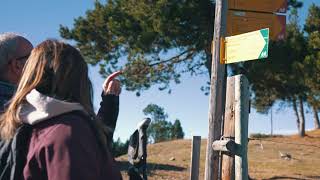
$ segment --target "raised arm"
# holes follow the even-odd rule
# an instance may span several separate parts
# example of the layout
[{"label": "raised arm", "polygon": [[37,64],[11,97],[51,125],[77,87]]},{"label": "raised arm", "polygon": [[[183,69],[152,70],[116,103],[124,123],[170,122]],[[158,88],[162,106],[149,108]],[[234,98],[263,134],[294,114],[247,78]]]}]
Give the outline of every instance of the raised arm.
[{"label": "raised arm", "polygon": [[109,144],[110,143],[111,143],[113,139],[114,129],[115,131],[118,116],[119,112],[119,96],[121,92],[120,82],[119,81],[115,79],[121,72],[119,71],[114,73],[107,77],[107,78],[103,84],[103,91],[101,95],[102,99],[99,110],[97,115],[98,119],[102,121],[103,123],[108,129],[109,130],[107,134]]}]

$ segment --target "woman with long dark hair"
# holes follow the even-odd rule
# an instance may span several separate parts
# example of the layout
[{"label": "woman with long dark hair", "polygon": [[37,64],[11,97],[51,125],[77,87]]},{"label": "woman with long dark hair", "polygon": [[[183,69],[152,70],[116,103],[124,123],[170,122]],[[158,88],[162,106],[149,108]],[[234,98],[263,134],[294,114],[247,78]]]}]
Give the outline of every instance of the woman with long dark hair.
[{"label": "woman with long dark hair", "polygon": [[[28,146],[23,171],[23,179],[32,180],[40,179],[43,180],[84,180],[121,179],[121,175],[115,164],[108,147],[108,138],[105,134],[110,134],[110,129],[104,125],[94,113],[92,99],[92,87],[88,75],[88,67],[79,51],[70,45],[56,40],[47,40],[34,48],[25,65],[21,79],[16,92],[4,114],[0,118],[0,140],[11,141],[21,126],[28,126],[32,127],[32,131],[28,140]],[[108,110],[101,110],[102,113]]]}]

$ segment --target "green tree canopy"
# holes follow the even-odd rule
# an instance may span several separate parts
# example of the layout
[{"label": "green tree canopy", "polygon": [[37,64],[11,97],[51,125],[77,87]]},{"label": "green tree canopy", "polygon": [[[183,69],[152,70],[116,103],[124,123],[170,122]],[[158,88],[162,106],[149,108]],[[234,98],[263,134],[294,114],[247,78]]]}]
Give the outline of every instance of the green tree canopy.
[{"label": "green tree canopy", "polygon": [[[75,19],[73,28],[69,28],[64,26],[60,26],[60,33],[63,38],[75,41],[77,46],[85,57],[89,64],[100,64],[100,73],[105,76],[115,70],[123,69],[125,73],[122,81],[125,85],[127,90],[139,92],[148,89],[153,85],[157,85],[160,90],[170,89],[170,82],[180,83],[181,74],[188,73],[192,75],[205,74],[211,75],[211,42],[213,38],[213,33],[214,13],[215,7],[214,0],[147,0],[108,0],[105,4],[96,2],[93,10],[87,11],[86,15]],[[297,0],[288,0],[289,7],[301,7],[302,3]]]},{"label": "green tree canopy", "polygon": [[[89,64],[98,64],[101,66],[100,73],[105,75],[117,69],[124,69],[125,71],[123,82],[126,86],[127,90],[137,91],[146,90],[152,85],[158,84],[160,90],[168,89],[171,79],[176,83],[180,83],[180,77],[182,73],[188,72],[192,74],[200,73],[204,72],[202,67],[210,55],[210,47],[213,31],[213,16],[214,4],[208,0],[201,1],[195,0],[186,0],[188,1],[174,0],[148,1],[141,0],[111,0],[104,4],[96,2],[93,10],[87,11],[86,16],[77,18],[72,29],[62,26],[60,28],[60,33],[63,38],[74,40]],[[126,60],[121,59],[123,56]]]},{"label": "green tree canopy", "polygon": [[303,103],[305,102],[309,88],[306,85],[306,79],[305,74],[308,70],[304,64],[304,60],[308,52],[306,48],[307,46],[307,40],[298,22],[298,15],[296,9],[292,9],[289,18],[289,22],[286,28],[286,38],[282,41],[270,42],[269,56],[266,60],[250,62],[246,62],[239,64],[232,65],[234,73],[241,73],[247,76],[251,85],[253,105],[258,111],[264,113],[268,112],[270,107],[276,102],[282,102],[283,105],[288,105],[292,107],[296,115],[297,121],[297,125],[300,131],[302,137],[304,134],[304,112]]},{"label": "green tree canopy", "polygon": [[143,110],[143,113],[146,115],[150,115],[153,121],[167,120],[166,119],[168,118],[168,114],[166,112],[165,114],[164,108],[161,107],[155,104],[148,104],[147,107],[146,106]]},{"label": "green tree canopy", "polygon": [[307,46],[308,54],[305,58],[304,65],[306,70],[305,70],[304,74],[306,81],[306,86],[309,88],[307,94],[307,100],[313,111],[314,115],[314,125],[316,129],[320,129],[320,124],[318,114],[320,107],[320,50],[320,6],[316,6],[315,4],[312,4],[309,9],[309,11],[304,28],[307,35]]},{"label": "green tree canopy", "polygon": [[272,105],[278,100],[283,101],[291,101],[293,97],[300,93],[304,92],[305,88],[300,77],[302,72],[299,69],[298,63],[302,63],[306,54],[305,47],[306,43],[305,38],[298,24],[297,10],[293,10],[290,16],[290,21],[286,28],[286,38],[281,41],[271,41],[269,49],[269,56],[267,59],[259,61],[246,62],[238,64],[234,64],[231,66],[234,74],[240,73],[245,74],[248,78],[251,85],[251,89],[254,94],[253,98],[253,104],[257,111],[262,113],[267,112]]},{"label": "green tree canopy", "polygon": [[184,137],[184,133],[181,125],[180,120],[176,119],[173,125],[170,121],[167,121],[168,116],[165,112],[163,108],[155,104],[150,104],[148,105],[143,110],[144,114],[146,115],[150,115],[152,120],[152,121],[150,125],[147,130],[147,133],[150,138],[152,142],[156,143],[175,139],[181,139]]}]

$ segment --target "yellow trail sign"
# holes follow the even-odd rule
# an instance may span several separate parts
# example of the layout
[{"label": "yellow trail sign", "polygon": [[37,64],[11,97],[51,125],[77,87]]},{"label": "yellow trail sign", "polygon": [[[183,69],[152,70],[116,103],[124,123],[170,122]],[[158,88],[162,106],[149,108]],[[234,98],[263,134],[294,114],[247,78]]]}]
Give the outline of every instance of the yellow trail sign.
[{"label": "yellow trail sign", "polygon": [[226,64],[244,61],[260,59],[269,57],[268,56],[269,34],[269,29],[268,28],[239,35],[234,36],[226,37],[221,47],[223,48],[224,53],[222,53],[221,62],[221,63]]}]

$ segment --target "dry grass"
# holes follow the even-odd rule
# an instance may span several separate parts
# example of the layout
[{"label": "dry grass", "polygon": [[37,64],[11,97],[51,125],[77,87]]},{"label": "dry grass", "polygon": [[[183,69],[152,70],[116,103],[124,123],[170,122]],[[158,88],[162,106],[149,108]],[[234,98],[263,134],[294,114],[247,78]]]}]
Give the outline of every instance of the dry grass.
[{"label": "dry grass", "polygon": [[[258,179],[320,179],[320,130],[308,132],[306,138],[301,138],[296,135],[270,138],[263,138],[262,141],[256,140],[250,140],[249,145],[248,157],[249,159],[249,173],[251,178]],[[164,179],[173,180],[184,180],[189,178],[189,166],[190,160],[191,140],[176,140],[178,141],[173,141],[154,144],[148,146],[148,158],[149,180],[160,180]],[[202,140],[201,146],[200,179],[203,179],[205,162],[206,146],[206,140]],[[126,168],[126,155],[116,159],[121,162],[124,178],[127,179],[125,172]],[[279,152],[288,153],[292,156],[292,160],[285,160],[280,158]],[[170,160],[173,156],[175,160]],[[306,144],[307,146],[300,144]]]}]

